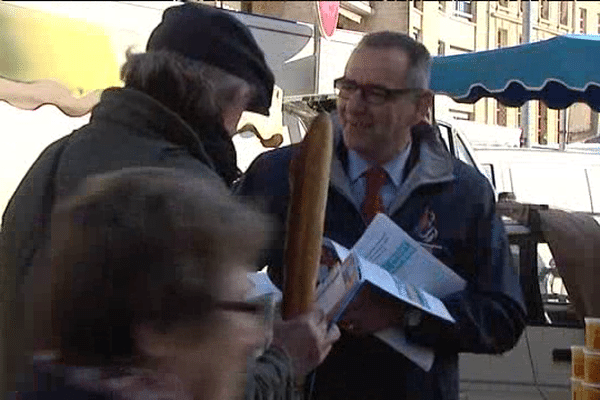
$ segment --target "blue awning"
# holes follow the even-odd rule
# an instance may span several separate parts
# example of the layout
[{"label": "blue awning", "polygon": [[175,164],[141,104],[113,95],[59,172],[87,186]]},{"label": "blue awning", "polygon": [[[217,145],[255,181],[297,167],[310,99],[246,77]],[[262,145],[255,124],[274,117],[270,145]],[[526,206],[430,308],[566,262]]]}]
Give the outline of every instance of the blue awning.
[{"label": "blue awning", "polygon": [[431,88],[437,94],[446,94],[456,101],[463,103],[473,103],[484,97],[491,97],[508,106],[515,107],[520,106],[528,100],[537,99],[544,101],[549,108],[556,109],[566,108],[575,102],[585,102],[596,111],[600,111],[600,35],[564,35],[547,40],[510,47],[450,56],[441,56],[433,57],[432,65]]}]

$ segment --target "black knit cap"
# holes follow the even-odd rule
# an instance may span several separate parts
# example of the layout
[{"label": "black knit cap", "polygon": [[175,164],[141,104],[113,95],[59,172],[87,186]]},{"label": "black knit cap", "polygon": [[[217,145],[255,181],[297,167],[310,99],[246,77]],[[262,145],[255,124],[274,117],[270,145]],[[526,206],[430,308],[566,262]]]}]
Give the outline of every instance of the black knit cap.
[{"label": "black knit cap", "polygon": [[250,31],[244,24],[229,14],[216,8],[195,3],[186,3],[182,5],[171,7],[165,10],[161,22],[153,31],[147,44],[146,51],[161,50],[167,50],[179,53],[184,56],[219,68],[226,72],[241,78],[254,87],[256,95],[248,107],[248,110],[269,116],[269,108],[271,104],[274,84],[274,75],[266,63],[264,55]]}]

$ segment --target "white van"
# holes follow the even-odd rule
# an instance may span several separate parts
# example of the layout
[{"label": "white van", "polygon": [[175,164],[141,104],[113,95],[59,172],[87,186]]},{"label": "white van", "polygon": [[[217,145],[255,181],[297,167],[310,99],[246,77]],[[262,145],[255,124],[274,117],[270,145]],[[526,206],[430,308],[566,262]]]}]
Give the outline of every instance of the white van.
[{"label": "white van", "polygon": [[[562,280],[553,264],[552,255],[540,236],[526,227],[515,225],[505,220],[511,246],[511,251],[520,270],[521,282],[529,314],[526,328],[516,347],[502,355],[460,354],[460,398],[482,400],[506,398],[515,399],[561,399],[570,397],[571,355],[569,346],[584,344],[583,324],[578,319]],[[528,148],[472,147],[457,123],[451,120],[439,120],[438,124],[443,138],[450,152],[456,157],[478,169],[490,180],[497,194],[512,193],[519,202],[588,213],[600,217],[600,153],[594,147],[571,146],[566,151],[550,148]]]},{"label": "white van", "polygon": [[474,153],[483,171],[493,184],[497,192],[511,192],[515,194],[517,201],[525,203],[546,204],[551,207],[600,215],[600,152],[594,149],[590,151],[568,148],[564,151],[551,148],[512,149],[506,148],[475,148]]},{"label": "white van", "polygon": [[[484,146],[480,143],[472,144],[464,131],[463,121],[457,121],[449,119],[440,119],[436,121],[440,129],[441,135],[448,149],[455,157],[477,169],[488,178],[498,195],[511,193],[518,202],[532,204],[542,204],[561,209],[588,213],[600,217],[600,147],[593,145],[572,144],[562,151],[556,146],[535,146],[531,148],[525,148],[498,146]],[[504,136],[506,132],[498,132]]]}]

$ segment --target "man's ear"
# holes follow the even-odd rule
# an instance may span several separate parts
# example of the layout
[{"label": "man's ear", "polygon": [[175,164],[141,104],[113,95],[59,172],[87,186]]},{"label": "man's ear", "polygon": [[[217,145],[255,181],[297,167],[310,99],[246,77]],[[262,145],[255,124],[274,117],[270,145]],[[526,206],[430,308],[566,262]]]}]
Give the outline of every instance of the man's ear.
[{"label": "man's ear", "polygon": [[419,122],[424,121],[429,121],[429,111],[433,105],[433,99],[434,95],[432,91],[428,89],[424,89],[421,93],[418,98],[416,104],[416,113],[419,119],[418,123]]}]

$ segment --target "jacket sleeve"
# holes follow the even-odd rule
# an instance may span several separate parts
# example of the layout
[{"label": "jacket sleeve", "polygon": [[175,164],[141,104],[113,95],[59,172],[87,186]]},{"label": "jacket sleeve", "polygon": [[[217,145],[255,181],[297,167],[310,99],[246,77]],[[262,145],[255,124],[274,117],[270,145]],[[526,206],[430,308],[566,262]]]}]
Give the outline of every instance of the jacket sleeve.
[{"label": "jacket sleeve", "polygon": [[245,400],[293,400],[295,395],[294,378],[290,358],[281,350],[271,346],[260,356],[251,363],[248,367]]},{"label": "jacket sleeve", "polygon": [[262,154],[255,159],[242,178],[233,187],[234,194],[240,197],[245,203],[253,206],[260,211],[268,214],[274,218],[274,223],[270,237],[270,242],[261,253],[256,265],[257,270],[269,265],[269,275],[276,285],[281,286],[283,279],[283,268],[282,264],[286,233],[286,224],[290,194],[287,167],[289,158],[288,154],[280,152],[276,153],[268,152]]},{"label": "jacket sleeve", "polygon": [[468,250],[473,253],[474,273],[469,280],[465,289],[442,299],[456,323],[449,324],[425,317],[418,324],[411,326],[407,323],[405,327],[408,339],[420,344],[433,347],[440,351],[482,353],[501,353],[509,350],[515,346],[525,326],[526,315],[518,272],[512,264],[507,236],[500,218],[496,215],[493,193],[491,189],[487,191],[483,207],[474,208],[482,209],[483,213],[477,213],[473,219],[470,243],[477,248]]}]

